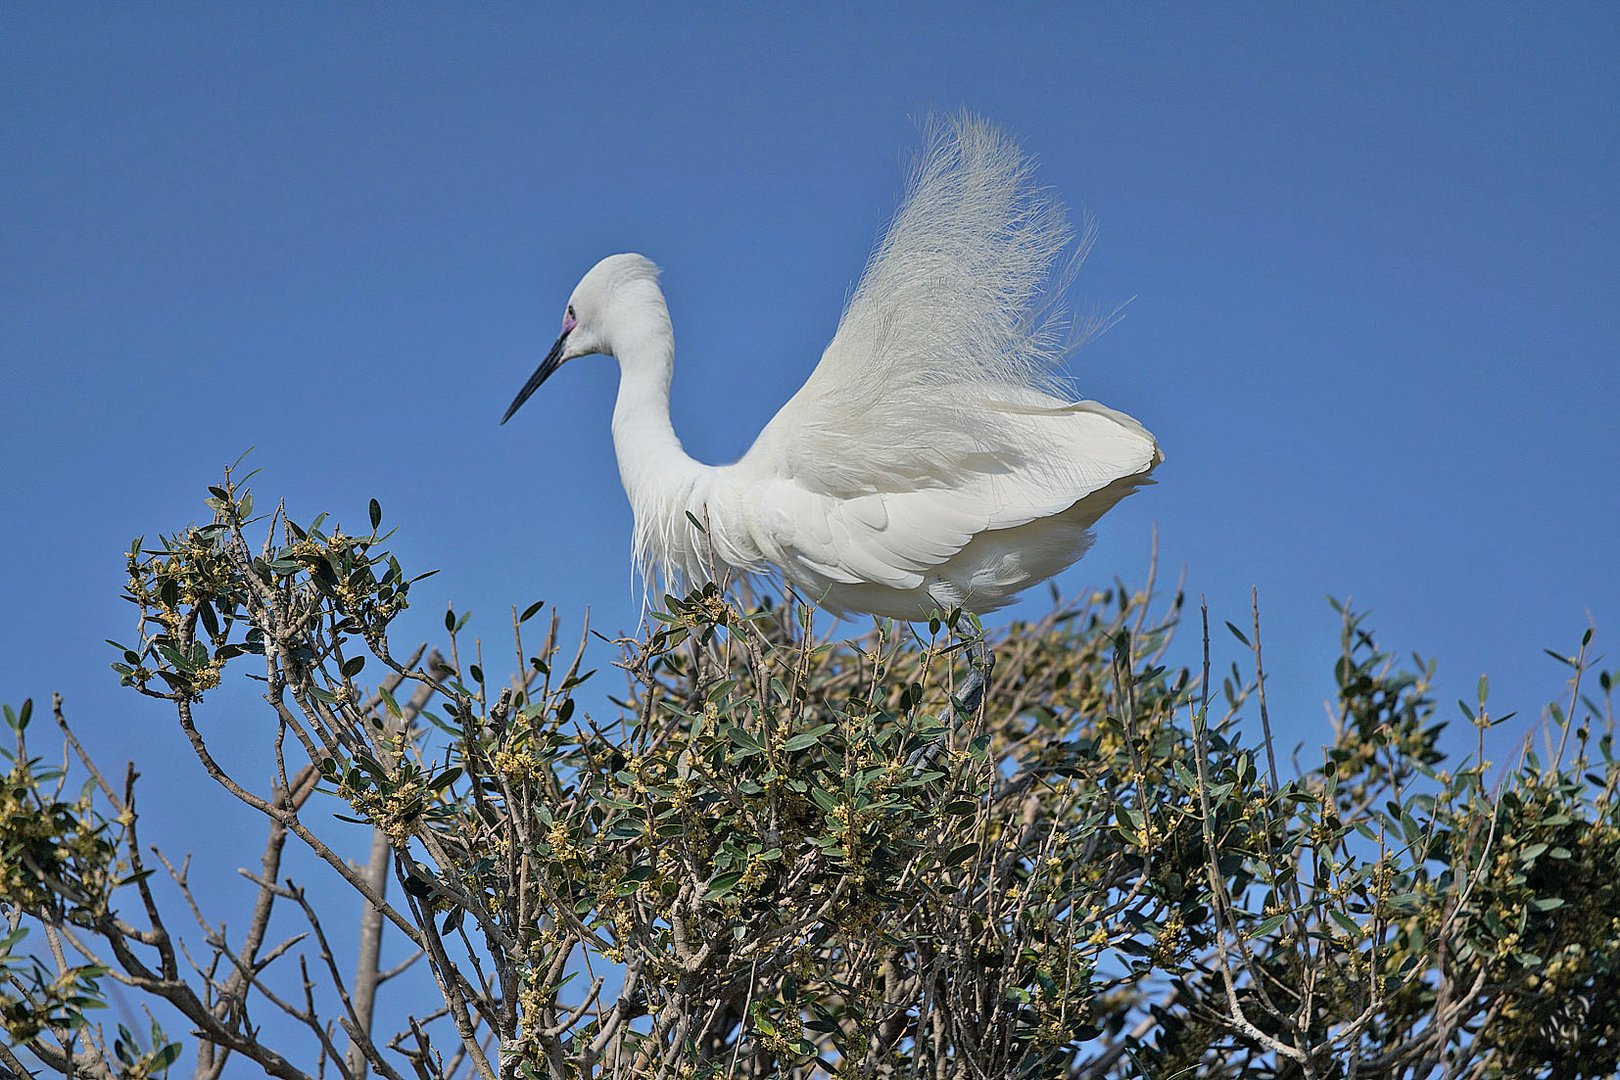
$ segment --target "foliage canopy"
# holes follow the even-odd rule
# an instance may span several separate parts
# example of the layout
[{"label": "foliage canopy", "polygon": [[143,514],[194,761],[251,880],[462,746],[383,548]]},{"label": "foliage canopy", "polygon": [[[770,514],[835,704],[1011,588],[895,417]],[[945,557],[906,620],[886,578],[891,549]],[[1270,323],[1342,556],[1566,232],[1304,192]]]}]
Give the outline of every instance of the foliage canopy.
[{"label": "foliage canopy", "polygon": [[[582,698],[589,639],[564,652],[555,615],[532,631],[539,604],[512,616],[517,674],[492,679],[459,614],[446,613],[444,649],[397,654],[388,636],[414,581],[386,551],[375,502],[364,533],[292,523],[279,508],[255,525],[251,494],[229,476],[211,494],[212,523],[130,548],[129,597],[143,612],[141,640],[117,646],[123,683],[171,705],[206,774],[267,822],[251,908],[230,930],[197,908],[184,869],[138,840],[134,768],[115,783],[77,741],[58,701],[52,714],[77,766],[53,769],[29,748],[42,726],[29,703],[5,713],[16,741],[0,797],[0,1018],[10,1039],[0,1069],[148,1077],[187,1061],[210,1078],[241,1056],[273,1076],[686,1077],[1599,1077],[1620,1069],[1620,824],[1609,673],[1593,674],[1588,633],[1572,657],[1569,702],[1549,709],[1543,749],[1496,768],[1487,761],[1487,684],[1460,710],[1477,738],[1456,761],[1442,741],[1429,663],[1397,664],[1353,611],[1344,610],[1333,742],[1308,761],[1282,762],[1271,738],[1257,610],[1236,635],[1252,664],[1212,673],[1206,613],[1201,668],[1165,664],[1183,600],[1121,585],[999,634],[986,704],[971,716],[949,696],[976,625],[954,612],[917,629],[885,624],[849,641],[818,641],[807,609],[708,589],[666,600],[645,637],[617,642],[626,693]],[[194,718],[229,666],[262,678],[277,769],[267,785],[228,772]],[[290,837],[369,903],[356,968],[336,959],[315,901],[280,870]],[[441,1000],[391,1001],[377,943],[385,932],[409,942]],[[155,1006],[149,1033],[96,1021],[111,979]],[[348,862],[333,811],[375,828],[370,864]],[[171,900],[189,900],[202,936],[182,946]]]}]

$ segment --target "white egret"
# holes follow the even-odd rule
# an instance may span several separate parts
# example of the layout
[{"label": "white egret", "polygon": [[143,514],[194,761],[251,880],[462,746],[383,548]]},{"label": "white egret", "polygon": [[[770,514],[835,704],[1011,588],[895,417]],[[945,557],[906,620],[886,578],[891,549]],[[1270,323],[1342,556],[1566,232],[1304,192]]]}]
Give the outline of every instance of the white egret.
[{"label": "white egret", "polygon": [[[568,301],[560,336],[502,417],[503,425],[564,362],[593,353],[617,358],[621,376],[611,427],[623,485],[634,511],[634,556],[649,583],[655,571],[673,588],[774,571],[824,610],[917,620],[952,608],[987,613],[1075,562],[1090,545],[1092,524],[1148,477],[1163,458],[1152,435],[1131,416],[1063,393],[1056,373],[1071,345],[1054,306],[1085,246],[1064,266],[1055,266],[1072,239],[1061,204],[1033,183],[1030,165],[1010,139],[982,120],[964,114],[934,126],[897,212],[871,258],[818,365],[737,463],[712,467],[689,457],[672,427],[669,408],[674,348],[672,326],[655,265],[640,254],[609,255],[585,274]],[[983,676],[977,662],[967,696],[975,706]]]}]

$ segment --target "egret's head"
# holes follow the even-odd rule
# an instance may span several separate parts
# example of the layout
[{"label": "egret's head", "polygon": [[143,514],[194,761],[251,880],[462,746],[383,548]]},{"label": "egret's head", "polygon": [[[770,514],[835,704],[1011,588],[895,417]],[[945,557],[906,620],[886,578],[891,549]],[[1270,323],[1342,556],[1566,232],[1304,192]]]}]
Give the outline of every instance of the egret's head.
[{"label": "egret's head", "polygon": [[500,422],[504,424],[563,362],[591,354],[615,355],[615,342],[622,342],[628,333],[669,332],[667,309],[657,283],[659,268],[643,255],[628,253],[608,256],[596,264],[575,287],[564,312],[560,334],[548,354],[513,401]]}]

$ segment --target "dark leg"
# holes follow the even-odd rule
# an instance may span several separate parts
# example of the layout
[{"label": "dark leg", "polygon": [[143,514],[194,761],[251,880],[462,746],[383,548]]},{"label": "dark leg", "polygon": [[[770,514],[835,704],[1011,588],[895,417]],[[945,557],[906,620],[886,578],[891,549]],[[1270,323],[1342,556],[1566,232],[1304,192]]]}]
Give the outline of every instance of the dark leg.
[{"label": "dark leg", "polygon": [[988,677],[994,666],[994,654],[981,638],[976,636],[966,639],[964,648],[968,661],[968,678],[952,697],[952,703],[947,713],[939,718],[948,730],[914,751],[905,761],[915,774],[924,771],[933,764],[945,747],[948,732],[957,728],[961,720],[974,717],[982,704]]},{"label": "dark leg", "polygon": [[983,699],[988,677],[993,668],[995,660],[993,653],[981,638],[971,638],[966,641],[965,647],[969,668],[969,676],[959,693],[953,695],[963,711],[969,715],[976,714]]}]

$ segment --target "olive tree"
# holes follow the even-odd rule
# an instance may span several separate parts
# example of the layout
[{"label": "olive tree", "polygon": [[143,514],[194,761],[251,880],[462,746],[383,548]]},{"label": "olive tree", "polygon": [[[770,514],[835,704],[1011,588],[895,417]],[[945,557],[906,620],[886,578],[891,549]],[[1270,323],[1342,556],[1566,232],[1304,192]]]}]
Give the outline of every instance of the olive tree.
[{"label": "olive tree", "polygon": [[[1460,758],[1442,733],[1429,662],[1396,663],[1353,610],[1343,609],[1332,743],[1284,761],[1273,740],[1258,606],[1227,627],[1247,662],[1212,671],[1208,612],[1193,613],[1203,661],[1179,668],[1165,661],[1185,613],[1181,590],[1107,588],[993,635],[995,665],[979,709],[952,696],[980,627],[958,611],[916,627],[882,623],[849,640],[821,638],[809,607],[713,586],[662,601],[640,638],[565,644],[557,614],[513,610],[511,667],[468,640],[466,617],[449,611],[437,646],[396,647],[389,632],[415,581],[386,550],[377,503],[361,531],[255,513],[251,494],[229,473],[208,499],[212,521],[130,548],[128,597],[141,611],[140,639],[118,644],[115,670],[131,691],[167,702],[204,775],[264,821],[250,905],[227,922],[192,895],[187,866],[139,834],[136,770],[103,771],[56,701],[48,721],[28,703],[5,711],[15,742],[0,790],[1,1073],[140,1077],[185,1067],[218,1078],[234,1060],[277,1077],[1072,1077],[1602,1077],[1620,1068],[1620,824],[1609,673],[1595,671],[1588,634],[1568,657],[1571,691],[1515,758],[1496,766],[1486,681],[1459,716],[1475,733]],[[261,680],[272,776],[237,775],[220,762],[197,716],[211,692],[240,673]],[[358,963],[338,958],[327,929],[337,912],[282,871],[289,843],[364,904]],[[142,1031],[97,1019],[111,981],[150,1006]],[[342,854],[344,818],[371,829],[369,860]],[[400,973],[431,976],[432,999],[388,993]],[[605,652],[623,673],[622,691],[584,665]],[[406,943],[406,961],[385,969],[382,941]],[[66,746],[67,766],[37,756],[42,742]]]}]

